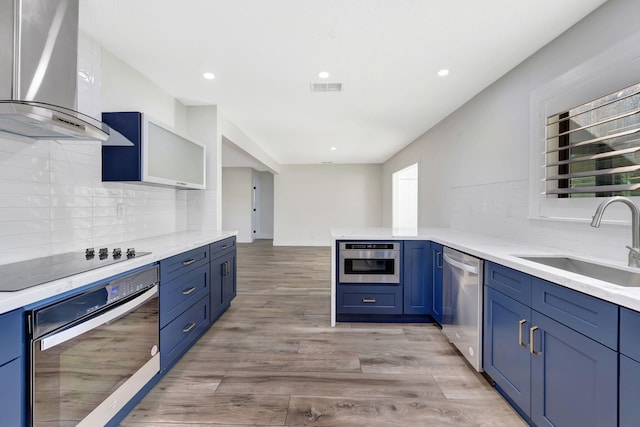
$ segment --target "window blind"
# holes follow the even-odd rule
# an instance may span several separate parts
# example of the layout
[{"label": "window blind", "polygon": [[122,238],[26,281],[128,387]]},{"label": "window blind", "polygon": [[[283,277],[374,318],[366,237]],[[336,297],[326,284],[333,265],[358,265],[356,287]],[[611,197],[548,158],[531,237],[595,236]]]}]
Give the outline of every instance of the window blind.
[{"label": "window blind", "polygon": [[574,197],[609,197],[615,195],[640,196],[640,82],[571,109],[549,116],[546,122],[545,167],[546,194],[551,197],[563,198]]}]

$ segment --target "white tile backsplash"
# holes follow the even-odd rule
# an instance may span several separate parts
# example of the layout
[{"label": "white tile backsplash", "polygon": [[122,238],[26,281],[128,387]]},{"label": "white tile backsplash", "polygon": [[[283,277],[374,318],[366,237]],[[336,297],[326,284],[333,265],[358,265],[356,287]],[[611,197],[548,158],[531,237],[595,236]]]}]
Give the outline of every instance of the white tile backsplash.
[{"label": "white tile backsplash", "polygon": [[515,241],[556,248],[560,251],[571,251],[590,256],[615,260],[626,260],[628,250],[624,247],[631,242],[631,226],[604,224],[599,228],[593,228],[586,222],[578,222],[530,219],[528,206],[529,198],[529,180],[519,180],[506,182],[452,188],[451,199],[450,226],[455,229],[480,233]]},{"label": "white tile backsplash", "polygon": [[104,246],[140,238],[150,237],[188,229],[186,190],[127,183],[102,183],[101,178],[101,145],[96,142],[59,143],[54,141],[39,141],[32,144],[0,138],[0,254],[0,264],[41,256],[92,247]]}]

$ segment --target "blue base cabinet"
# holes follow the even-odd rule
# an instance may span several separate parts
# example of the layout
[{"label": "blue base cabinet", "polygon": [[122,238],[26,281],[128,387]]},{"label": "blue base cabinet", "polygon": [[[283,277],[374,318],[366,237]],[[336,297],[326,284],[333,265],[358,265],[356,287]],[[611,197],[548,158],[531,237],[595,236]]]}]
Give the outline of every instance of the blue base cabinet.
[{"label": "blue base cabinet", "polygon": [[488,262],[485,271],[484,319],[483,332],[484,370],[493,380],[500,391],[527,421],[538,427],[547,426],[562,427],[566,426],[595,427],[618,425],[618,306],[601,300],[536,278],[514,270]]},{"label": "blue base cabinet", "polygon": [[0,315],[0,367],[0,400],[2,412],[0,425],[21,427],[25,424],[26,407],[25,403],[26,395],[24,361],[22,355],[25,342],[25,333],[22,310],[16,310]]},{"label": "blue base cabinet", "polygon": [[210,298],[211,314],[211,321],[212,323],[224,313],[229,307],[237,292],[236,263],[236,239],[233,237],[210,245],[211,261],[210,265],[211,277],[211,294]]},{"label": "blue base cabinet", "polygon": [[175,364],[179,359],[197,340],[210,326],[210,293],[209,244],[174,256],[160,261],[160,349],[161,371],[165,371]]},{"label": "blue base cabinet", "polygon": [[484,304],[484,327],[483,346],[484,370],[493,379],[495,383],[519,408],[526,417],[530,417],[531,387],[531,360],[528,345],[528,336],[525,332],[526,326],[531,324],[531,309],[525,305],[501,293],[490,287],[486,286]]},{"label": "blue base cabinet", "polygon": [[638,337],[640,329],[640,313],[626,308],[620,308],[620,355],[619,412],[620,418],[619,423],[620,427],[637,427],[640,423],[640,340]]},{"label": "blue base cabinet", "polygon": [[442,324],[443,291],[443,274],[442,265],[443,245],[432,241],[430,246],[431,254],[431,261],[432,293],[432,304],[431,315],[438,324]]},{"label": "blue base cabinet", "polygon": [[[367,322],[433,322],[432,313],[434,305],[434,300],[431,241],[408,240],[402,242],[400,284],[360,283],[336,283],[336,321]],[[440,287],[440,309],[442,292]]]},{"label": "blue base cabinet", "polygon": [[532,356],[531,376],[532,384],[531,418],[537,426],[617,426],[617,357],[617,352],[533,310],[532,323],[540,329],[534,331],[533,351],[539,353]]},{"label": "blue base cabinet", "polygon": [[404,291],[403,302],[403,314],[431,314],[433,294],[432,296],[431,276],[432,268],[430,248],[430,242],[426,241],[404,241],[403,246],[403,258],[402,262],[403,270],[402,274]]},{"label": "blue base cabinet", "polygon": [[619,396],[619,427],[637,427],[640,422],[640,403],[637,401],[640,396],[640,362],[621,354],[620,357],[620,373]]}]

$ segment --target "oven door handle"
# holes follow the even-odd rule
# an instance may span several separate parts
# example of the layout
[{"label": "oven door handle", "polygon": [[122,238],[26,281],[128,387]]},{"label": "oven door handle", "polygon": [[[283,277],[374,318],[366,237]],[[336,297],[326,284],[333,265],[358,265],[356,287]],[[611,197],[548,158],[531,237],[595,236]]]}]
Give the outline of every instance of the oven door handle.
[{"label": "oven door handle", "polygon": [[73,327],[47,337],[40,340],[40,350],[44,351],[81,335],[104,324],[114,320],[133,310],[158,295],[158,285],[156,285],[143,293],[139,296],[127,302],[107,311],[100,315],[89,319]]}]

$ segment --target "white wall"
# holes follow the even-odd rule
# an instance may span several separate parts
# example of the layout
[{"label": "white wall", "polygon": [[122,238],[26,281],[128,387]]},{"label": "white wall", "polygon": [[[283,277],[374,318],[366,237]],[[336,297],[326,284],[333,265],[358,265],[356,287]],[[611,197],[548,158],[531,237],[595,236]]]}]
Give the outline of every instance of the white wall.
[{"label": "white wall", "polygon": [[260,239],[273,239],[274,235],[274,175],[269,172],[256,172],[257,179],[259,180],[259,204],[257,208],[259,213],[259,222],[257,226],[255,238]]},{"label": "white wall", "polygon": [[586,254],[625,260],[626,252],[624,245],[629,243],[631,234],[628,227],[603,226],[599,229],[590,228],[586,223],[548,221],[529,219],[528,198],[530,126],[530,99],[532,92],[561,76],[566,75],[593,57],[640,32],[637,19],[640,14],[640,2],[633,0],[609,0],[603,6],[482,92],[384,164],[383,169],[383,223],[391,225],[391,174],[418,160],[420,188],[419,226],[446,226],[565,249],[580,251]]},{"label": "white wall", "polygon": [[252,168],[231,167],[233,168],[222,168],[222,228],[226,230],[238,230],[237,241],[246,243],[253,241],[252,224]]},{"label": "white wall", "polygon": [[285,246],[325,246],[330,244],[330,229],[334,227],[379,227],[382,220],[381,189],[382,165],[362,165],[358,164],[342,165],[326,165],[287,165],[281,167],[281,172],[274,177],[274,245]]},{"label": "white wall", "polygon": [[222,179],[221,154],[222,139],[218,123],[219,111],[217,106],[189,106],[187,110],[187,124],[190,136],[206,147],[206,190],[187,191],[187,209],[188,213],[187,226],[188,230],[222,230],[222,195],[220,189],[220,183]]}]

